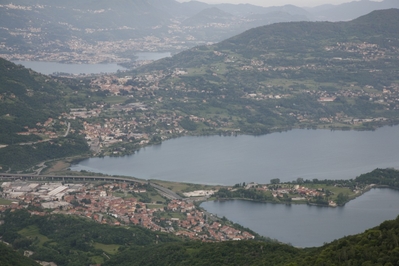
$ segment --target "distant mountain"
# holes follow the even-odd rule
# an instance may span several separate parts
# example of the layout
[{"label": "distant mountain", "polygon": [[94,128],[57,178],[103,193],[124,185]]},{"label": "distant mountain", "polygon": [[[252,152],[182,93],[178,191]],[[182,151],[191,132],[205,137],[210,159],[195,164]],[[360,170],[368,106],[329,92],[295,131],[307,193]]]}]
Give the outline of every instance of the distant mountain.
[{"label": "distant mountain", "polygon": [[[196,1],[180,3],[175,0],[117,0],[113,1],[99,0],[66,1],[56,0],[4,0],[0,5],[0,43],[0,54],[6,55],[6,59],[15,60],[15,55],[34,55],[33,60],[42,60],[53,61],[61,57],[58,53],[84,53],[99,58],[98,53],[106,53],[112,55],[100,62],[134,60],[134,53],[140,51],[164,50],[173,52],[182,50],[206,43],[216,43],[255,27],[282,22],[307,21],[337,21],[353,19],[377,9],[399,8],[399,1],[393,0],[385,0],[381,2],[375,2],[367,0],[353,2],[340,5],[325,5],[318,7],[306,9],[291,5],[264,7],[247,4],[218,4],[212,5]],[[125,42],[111,51],[102,51],[93,45],[104,47],[101,42]]]},{"label": "distant mountain", "polygon": [[[39,0],[4,0],[0,5],[0,40],[5,46],[0,46],[0,54],[33,54],[59,52],[65,52],[70,53],[80,49],[86,49],[84,46],[106,41],[123,41],[129,43],[115,53],[121,53],[124,57],[131,58],[136,50],[153,50],[144,38],[173,39],[173,43],[157,49],[174,49],[169,46],[184,48],[191,47],[204,43],[221,41],[256,26],[283,21],[298,21],[297,15],[301,14],[301,20],[308,20],[305,14],[305,10],[292,6],[277,7],[270,9],[249,5],[211,5],[195,1],[180,3],[174,0],[121,0],[109,1],[101,0],[97,1],[85,0],[81,1]],[[286,12],[281,16],[270,15],[267,20],[262,16],[256,16],[256,14],[267,14],[273,12]]]},{"label": "distant mountain", "polygon": [[233,21],[233,20],[237,18],[233,15],[223,11],[216,7],[210,7],[212,8],[205,9],[201,11],[197,14],[187,19],[182,22],[182,25],[187,26],[194,26],[205,25],[215,23],[228,23]]},{"label": "distant mountain", "polygon": [[366,14],[372,12],[373,10],[377,10],[393,8],[399,8],[399,1],[395,0],[386,0],[380,1],[363,0],[359,1],[353,1],[348,3],[344,3],[339,5],[324,5],[317,7],[308,9],[309,12],[313,14],[313,15],[316,20],[333,21],[347,21]]},{"label": "distant mountain", "polygon": [[[373,128],[378,120],[387,123],[397,123],[399,119],[397,99],[399,91],[397,81],[399,60],[399,9],[377,10],[349,22],[286,22],[257,27],[213,45],[199,46],[145,66],[137,70],[134,74],[142,74],[157,70],[166,77],[159,81],[160,91],[156,94],[165,98],[181,99],[180,110],[185,114],[214,117],[224,113],[223,121],[232,128],[251,134],[263,134],[280,128],[305,127],[312,128],[320,126],[319,121],[325,121],[324,127],[348,128],[354,124]],[[207,113],[203,110],[218,110],[217,113]],[[388,91],[392,92],[390,99],[384,97]],[[363,120],[371,123],[356,123]],[[326,99],[333,104],[325,104]]]},{"label": "distant mountain", "polygon": [[286,22],[288,22],[309,21],[308,17],[303,15],[293,15],[289,13],[282,11],[274,11],[276,12],[272,12],[263,14],[256,14],[248,15],[246,18],[252,21],[247,23],[252,27],[249,28],[253,28],[271,24],[275,23]]},{"label": "distant mountain", "polygon": [[[383,43],[390,39],[393,44],[397,44],[399,36],[399,9],[391,9],[387,10],[374,11],[369,14],[348,22],[300,22],[280,23],[254,28],[212,46],[191,49],[176,55],[170,58],[166,58],[146,67],[155,69],[162,68],[167,64],[169,68],[178,67],[199,67],[206,64],[207,53],[203,50],[228,51],[246,57],[260,56],[279,50],[287,54],[294,53],[297,57],[301,53],[315,52],[324,50],[326,45],[332,45],[338,42],[349,42],[347,41],[359,42],[373,40]],[[224,61],[225,57],[218,58],[208,58],[212,61],[217,60]],[[201,58],[205,60],[198,60]]]}]

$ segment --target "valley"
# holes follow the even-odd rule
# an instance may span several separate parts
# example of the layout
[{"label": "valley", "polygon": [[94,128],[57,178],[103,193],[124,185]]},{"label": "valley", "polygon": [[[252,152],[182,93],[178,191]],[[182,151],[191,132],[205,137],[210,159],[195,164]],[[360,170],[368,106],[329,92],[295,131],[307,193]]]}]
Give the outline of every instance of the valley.
[{"label": "valley", "polygon": [[[181,265],[396,265],[398,261],[398,218],[384,215],[396,212],[395,201],[399,184],[396,141],[399,121],[399,7],[396,0],[371,1],[367,0],[312,8],[301,8],[290,5],[279,7],[259,7],[251,5],[209,4],[193,1],[182,3],[173,0],[83,1],[18,0],[0,3],[0,233],[1,265]],[[328,219],[334,221],[329,229],[344,229],[346,222],[356,226],[358,219],[367,220],[374,213],[373,228],[363,231],[342,231],[351,236],[312,241],[300,241]],[[67,73],[55,70],[45,74],[11,62],[25,62],[67,64],[72,68],[109,64],[119,69],[114,73]],[[260,230],[251,220],[272,231],[272,225],[293,227],[295,233],[276,231],[276,235]],[[141,58],[142,53],[162,54],[161,58]],[[290,242],[286,235],[295,236],[294,246],[279,242]]]}]

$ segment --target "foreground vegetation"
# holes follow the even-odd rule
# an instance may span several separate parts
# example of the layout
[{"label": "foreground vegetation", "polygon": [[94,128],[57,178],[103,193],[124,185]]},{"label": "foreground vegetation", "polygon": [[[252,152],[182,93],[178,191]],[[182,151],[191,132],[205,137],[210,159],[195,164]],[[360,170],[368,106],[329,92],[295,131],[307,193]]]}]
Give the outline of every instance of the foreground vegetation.
[{"label": "foreground vegetation", "polygon": [[397,240],[399,236],[399,217],[395,220],[387,221],[376,227],[368,230],[361,234],[345,237],[323,246],[319,248],[298,249],[287,245],[249,241],[214,243],[180,243],[165,245],[160,245],[150,249],[146,248],[126,251],[108,261],[105,265],[210,265],[292,265],[290,266],[312,265],[397,265],[399,258],[399,248]]},{"label": "foreground vegetation", "polygon": [[[399,217],[395,220],[387,221],[376,227],[368,230],[361,234],[342,238],[318,248],[311,248],[299,249],[285,244],[271,243],[255,241],[237,241],[213,243],[207,243],[195,241],[186,241],[161,233],[154,233],[139,227],[121,228],[98,224],[81,218],[58,215],[51,215],[43,217],[32,216],[25,210],[13,212],[6,212],[4,219],[5,223],[0,226],[0,234],[4,241],[11,243],[13,248],[20,251],[29,250],[33,251],[31,259],[55,262],[59,265],[87,265],[97,263],[104,265],[292,265],[380,265],[384,266],[395,265],[399,262]],[[0,243],[1,254],[0,261],[1,265],[36,265],[12,251]]]},{"label": "foreground vegetation", "polygon": [[20,250],[30,250],[34,252],[31,258],[35,260],[46,261],[52,261],[59,265],[85,265],[102,263],[110,257],[120,251],[130,247],[148,246],[157,243],[183,241],[172,235],[158,232],[156,233],[144,228],[136,226],[128,228],[115,227],[104,225],[85,219],[73,216],[54,215],[44,216],[32,216],[26,209],[13,212],[6,211],[4,219],[4,223],[0,228],[0,233],[2,240],[12,244],[13,248]]},{"label": "foreground vegetation", "polygon": [[23,255],[18,252],[17,252],[11,247],[10,247],[3,243],[0,243],[0,255],[1,253],[0,260],[0,264],[3,266],[38,266],[40,265],[33,260],[23,256]]}]

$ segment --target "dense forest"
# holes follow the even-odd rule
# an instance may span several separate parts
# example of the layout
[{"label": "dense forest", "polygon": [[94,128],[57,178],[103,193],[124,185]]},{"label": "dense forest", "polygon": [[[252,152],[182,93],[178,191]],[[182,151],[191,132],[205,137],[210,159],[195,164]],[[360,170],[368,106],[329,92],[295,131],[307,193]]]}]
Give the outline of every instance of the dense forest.
[{"label": "dense forest", "polygon": [[172,235],[160,232],[156,233],[142,227],[134,226],[128,228],[103,225],[87,219],[77,217],[58,215],[38,216],[32,215],[26,210],[5,213],[4,224],[0,226],[0,233],[2,240],[11,244],[14,249],[21,250],[29,249],[35,253],[30,257],[35,260],[46,261],[52,261],[59,265],[87,265],[102,262],[114,254],[122,250],[132,247],[140,247],[152,245],[158,243],[182,241]]},{"label": "dense forest", "polygon": [[38,266],[39,264],[34,261],[17,252],[10,247],[3,243],[0,243],[0,255],[1,253],[0,260],[0,264],[3,266]]}]

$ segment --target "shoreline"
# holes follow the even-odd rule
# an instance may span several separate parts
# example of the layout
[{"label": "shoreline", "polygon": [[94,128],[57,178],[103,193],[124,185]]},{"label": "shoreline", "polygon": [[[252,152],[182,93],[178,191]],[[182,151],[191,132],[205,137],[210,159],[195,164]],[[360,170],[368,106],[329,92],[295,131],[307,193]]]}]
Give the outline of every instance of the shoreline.
[{"label": "shoreline", "polygon": [[[161,145],[163,142],[184,137],[210,137],[214,136],[227,137],[252,136],[255,137],[260,136],[264,136],[272,134],[279,133],[288,132],[294,130],[318,130],[341,131],[360,131],[358,132],[367,131],[375,131],[381,128],[386,127],[390,127],[399,126],[399,120],[397,121],[389,121],[392,123],[384,123],[381,125],[376,125],[369,128],[364,128],[351,126],[345,127],[337,127],[323,128],[321,124],[314,127],[305,127],[297,126],[286,128],[273,129],[270,132],[258,135],[233,131],[222,131],[216,132],[209,134],[184,134],[176,136],[172,136],[164,139],[158,143],[149,143],[135,149],[127,151],[123,154],[100,154],[88,156],[84,156],[81,158],[77,159],[70,163],[69,168],[74,164],[78,164],[83,161],[92,158],[121,157],[130,156],[138,152],[142,149],[156,145]],[[60,161],[66,158],[62,158],[60,159],[56,159],[56,161]]]}]

